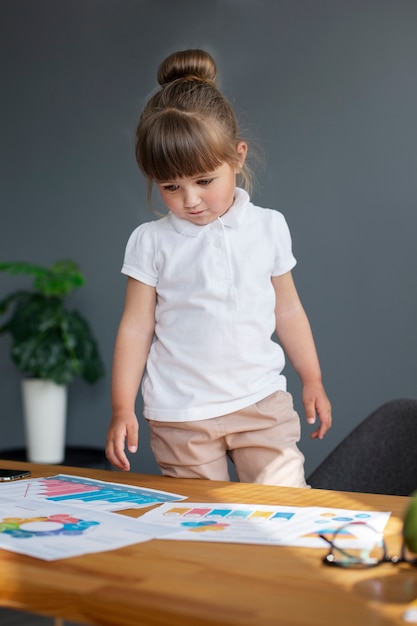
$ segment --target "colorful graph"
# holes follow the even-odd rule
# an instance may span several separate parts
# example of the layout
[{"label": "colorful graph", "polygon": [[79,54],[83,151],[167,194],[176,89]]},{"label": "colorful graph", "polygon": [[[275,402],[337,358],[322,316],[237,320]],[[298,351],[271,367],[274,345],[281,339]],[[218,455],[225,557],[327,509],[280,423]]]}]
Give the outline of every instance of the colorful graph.
[{"label": "colorful graph", "polygon": [[330,537],[334,535],[337,531],[339,540],[356,539],[357,537],[353,532],[352,525],[347,528],[343,528],[343,525],[352,522],[365,521],[370,519],[372,515],[368,513],[358,513],[353,515],[347,516],[346,515],[342,516],[331,511],[321,515],[319,520],[315,520],[315,524],[323,524],[323,517],[332,524],[331,526],[323,526],[313,532],[308,533],[303,536],[308,537],[318,537],[322,535]]},{"label": "colorful graph", "polygon": [[138,524],[136,518],[79,506],[63,504],[50,501],[23,499],[16,501],[10,500],[2,495],[0,502],[0,548],[49,561],[115,549],[149,540],[156,536],[157,525]]},{"label": "colorful graph", "polygon": [[61,513],[60,514],[38,517],[21,518],[17,517],[9,517],[3,518],[0,522],[0,533],[4,533],[14,538],[23,539],[38,537],[65,535],[69,536],[80,535],[84,533],[93,526],[97,526],[100,522],[89,520],[85,520]]},{"label": "colorful graph", "polygon": [[[174,540],[190,540],[237,543],[246,543],[272,545],[286,545],[322,548],[327,546],[321,535],[333,534],[337,530],[352,522],[367,522],[373,526],[377,533],[382,531],[390,515],[388,512],[374,512],[316,507],[302,507],[220,503],[191,503],[187,502],[172,504],[165,503],[147,513],[137,520],[165,526],[176,532],[168,538]],[[342,536],[344,541],[352,543],[359,538],[354,535],[354,530],[349,526]]]},{"label": "colorful graph", "polygon": [[[293,516],[295,512],[287,511],[277,511],[273,509],[247,508],[230,508],[196,507],[178,507],[178,506],[163,512],[164,516],[180,518],[182,515],[185,519],[190,517],[198,519],[203,518],[207,520],[216,518],[220,519],[239,520],[258,520],[289,521]],[[183,521],[181,525],[187,525]]]},{"label": "colorful graph", "polygon": [[229,506],[214,505],[202,506],[184,506],[169,507],[163,514],[164,517],[174,520],[186,531],[193,533],[208,533],[231,530],[240,523],[241,527],[246,527],[249,523],[253,526],[270,522],[276,522],[280,523],[289,521],[295,513],[291,511],[278,511],[274,508],[256,506],[252,508],[239,505],[233,507]]},{"label": "colorful graph", "polygon": [[184,522],[180,525],[186,529],[192,532],[217,531],[226,529],[230,525],[221,523],[214,521],[210,521],[208,520],[204,522]]},{"label": "colorful graph", "polygon": [[36,499],[65,504],[86,506],[97,509],[114,511],[132,508],[139,508],[166,502],[171,502],[186,499],[182,495],[123,484],[107,482],[69,475],[60,474],[55,476],[21,481],[17,484],[8,485],[1,490],[4,495],[12,499]]}]

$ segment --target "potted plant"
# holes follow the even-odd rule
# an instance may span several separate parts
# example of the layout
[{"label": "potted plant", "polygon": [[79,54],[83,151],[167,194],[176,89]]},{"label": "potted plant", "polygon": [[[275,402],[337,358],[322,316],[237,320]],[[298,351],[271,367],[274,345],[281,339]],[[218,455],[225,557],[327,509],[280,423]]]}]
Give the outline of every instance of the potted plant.
[{"label": "potted plant", "polygon": [[[73,290],[82,286],[86,280],[75,262],[62,259],[48,268],[24,262],[0,262],[0,271],[14,275],[23,274],[33,277],[33,286],[31,290],[18,290],[0,301],[0,316],[10,312],[9,318],[0,326],[0,334],[11,333],[10,357],[23,375],[22,385],[28,456],[29,460],[37,462],[59,463],[64,459],[67,387],[77,375],[89,383],[94,383],[104,375],[104,367],[96,341],[88,323],[77,311],[69,310],[66,306],[66,298]],[[44,451],[43,446],[49,443],[59,448],[54,451]],[[33,427],[30,420],[36,410],[37,414]]]}]

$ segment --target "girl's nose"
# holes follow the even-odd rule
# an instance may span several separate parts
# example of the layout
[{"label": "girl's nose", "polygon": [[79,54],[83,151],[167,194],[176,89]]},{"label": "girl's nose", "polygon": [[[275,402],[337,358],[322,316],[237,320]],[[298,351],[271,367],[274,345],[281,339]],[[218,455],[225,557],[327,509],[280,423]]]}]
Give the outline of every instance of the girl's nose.
[{"label": "girl's nose", "polygon": [[185,192],[184,197],[184,204],[185,208],[193,208],[199,205],[201,201],[199,195],[194,190],[190,190]]}]

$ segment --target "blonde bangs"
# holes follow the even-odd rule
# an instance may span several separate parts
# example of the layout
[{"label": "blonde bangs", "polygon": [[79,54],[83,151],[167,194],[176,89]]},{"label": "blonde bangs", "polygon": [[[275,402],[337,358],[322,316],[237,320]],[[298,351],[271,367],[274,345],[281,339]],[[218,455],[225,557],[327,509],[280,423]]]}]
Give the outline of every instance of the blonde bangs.
[{"label": "blonde bangs", "polygon": [[158,181],[163,181],[186,177],[192,177],[200,174],[214,171],[226,161],[233,165],[237,162],[236,154],[230,152],[230,146],[224,135],[219,131],[217,122],[204,120],[195,115],[190,115],[181,111],[170,110],[160,114],[146,127],[141,129],[141,140],[138,144],[137,159],[142,171],[151,179]]}]

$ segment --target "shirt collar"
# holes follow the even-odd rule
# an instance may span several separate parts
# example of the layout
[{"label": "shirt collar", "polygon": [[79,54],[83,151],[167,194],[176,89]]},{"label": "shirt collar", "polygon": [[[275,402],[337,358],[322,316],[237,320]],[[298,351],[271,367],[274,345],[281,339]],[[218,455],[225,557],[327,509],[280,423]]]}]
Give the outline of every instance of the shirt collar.
[{"label": "shirt collar", "polygon": [[[217,219],[226,227],[235,228],[243,221],[246,208],[249,202],[249,196],[247,192],[240,188],[236,188],[235,193],[235,199],[233,204],[225,214]],[[187,237],[197,237],[209,224],[205,226],[200,226],[189,221],[178,217],[171,213],[169,213],[169,219],[175,230],[180,234]]]}]

